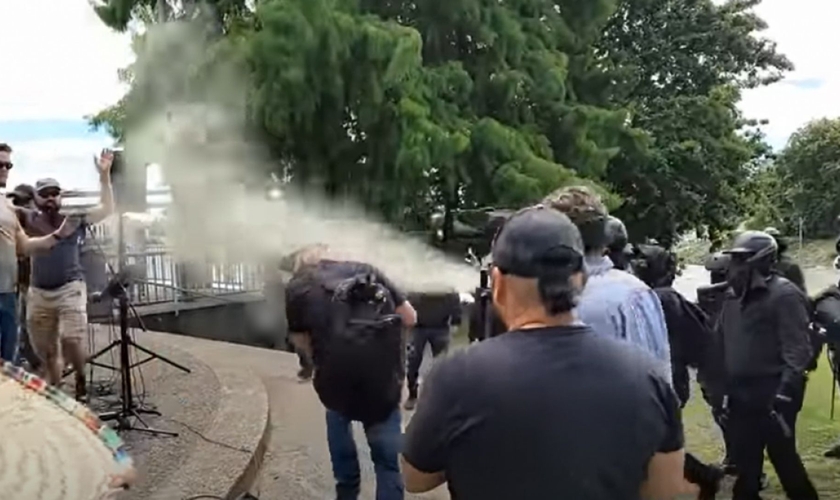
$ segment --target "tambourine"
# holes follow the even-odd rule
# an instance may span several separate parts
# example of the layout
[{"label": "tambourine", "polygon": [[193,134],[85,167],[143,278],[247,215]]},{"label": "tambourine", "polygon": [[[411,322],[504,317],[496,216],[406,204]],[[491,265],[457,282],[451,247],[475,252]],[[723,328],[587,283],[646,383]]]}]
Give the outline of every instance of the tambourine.
[{"label": "tambourine", "polygon": [[10,363],[0,360],[0,497],[33,500],[100,500],[114,498],[134,476],[133,464],[120,437],[90,410],[44,380]]}]

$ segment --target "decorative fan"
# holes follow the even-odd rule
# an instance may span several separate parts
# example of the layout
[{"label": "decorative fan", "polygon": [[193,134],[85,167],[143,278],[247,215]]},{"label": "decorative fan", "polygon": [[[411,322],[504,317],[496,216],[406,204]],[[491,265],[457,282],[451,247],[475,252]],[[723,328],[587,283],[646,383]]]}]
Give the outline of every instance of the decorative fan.
[{"label": "decorative fan", "polygon": [[123,442],[113,429],[104,424],[93,412],[44,380],[0,359],[0,430],[0,488],[3,498],[43,500],[100,500],[113,498],[133,479],[135,472],[132,461],[125,450]]}]

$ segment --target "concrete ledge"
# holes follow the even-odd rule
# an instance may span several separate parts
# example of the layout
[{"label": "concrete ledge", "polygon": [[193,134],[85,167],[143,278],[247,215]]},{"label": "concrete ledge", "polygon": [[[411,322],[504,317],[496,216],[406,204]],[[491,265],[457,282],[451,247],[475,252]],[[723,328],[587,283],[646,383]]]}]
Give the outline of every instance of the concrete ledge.
[{"label": "concrete ledge", "polygon": [[155,332],[143,332],[144,340],[167,347],[182,350],[200,360],[213,370],[221,389],[215,418],[187,459],[169,479],[165,484],[156,489],[150,500],[174,500],[202,494],[233,500],[240,497],[252,486],[258,475],[270,435],[269,405],[267,392],[259,376],[249,369],[242,358],[235,355],[235,345]]}]

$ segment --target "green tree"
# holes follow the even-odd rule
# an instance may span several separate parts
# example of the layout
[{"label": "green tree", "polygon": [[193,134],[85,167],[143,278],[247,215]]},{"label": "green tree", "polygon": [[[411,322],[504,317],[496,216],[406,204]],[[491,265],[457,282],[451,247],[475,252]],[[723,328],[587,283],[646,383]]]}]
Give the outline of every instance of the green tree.
[{"label": "green tree", "polygon": [[828,237],[836,235],[835,221],[840,211],[840,199],[837,195],[840,190],[840,119],[820,119],[807,124],[792,135],[786,147],[778,157],[775,182],[780,186],[784,186],[783,194],[790,201],[790,205],[784,207],[781,218],[787,222],[788,229],[795,227],[801,216],[805,235],[809,237]]},{"label": "green tree", "polygon": [[743,189],[743,203],[747,210],[748,217],[745,222],[745,226],[750,229],[761,230],[768,227],[775,227],[787,234],[795,234],[799,228],[799,221],[791,199],[790,186],[785,185],[779,165],[776,161],[768,161],[764,164],[758,166],[751,174]]},{"label": "green tree", "polygon": [[[443,208],[447,214],[456,209],[489,205],[516,206],[532,202],[564,183],[597,181],[626,133],[624,111],[579,102],[571,85],[570,72],[580,72],[581,87],[594,66],[592,41],[596,38],[614,6],[611,0],[599,0],[583,8],[572,2],[533,1],[521,6],[474,0],[412,5],[386,1],[302,0],[264,0],[253,15],[240,14],[237,29],[225,32],[217,46],[247,48],[244,52],[251,78],[249,115],[254,126],[261,129],[283,175],[303,187],[316,186],[332,196],[357,198],[390,221],[409,226]],[[125,73],[133,89],[122,102],[91,119],[119,136],[134,117],[148,110],[157,93],[147,93],[131,67]],[[113,0],[111,5],[123,16],[99,14],[114,29],[123,29],[137,16],[136,12],[147,12],[152,2]],[[190,94],[189,72],[185,71],[182,93]],[[136,50],[146,50],[141,36]]]},{"label": "green tree", "polygon": [[148,24],[179,20],[193,19],[202,16],[213,19],[217,27],[222,31],[231,22],[242,16],[247,15],[250,11],[247,0],[105,0],[94,5],[95,12],[107,26],[118,31],[127,31],[133,23]]},{"label": "green tree", "polygon": [[710,0],[622,0],[597,44],[603,63],[612,69],[604,75],[615,83],[602,92],[587,95],[588,99],[631,109],[631,126],[645,131],[644,140],[630,143],[610,163],[605,180],[625,201],[618,213],[626,222],[633,238],[652,236],[667,244],[678,234],[696,228],[720,233],[740,220],[743,207],[740,196],[752,165],[770,151],[760,136],[753,133],[754,122],[743,117],[737,108],[740,89],[772,84],[793,66],[784,56],[777,53],[775,44],[758,36],[767,26],[752,10],[761,0],[731,0],[719,6]]}]

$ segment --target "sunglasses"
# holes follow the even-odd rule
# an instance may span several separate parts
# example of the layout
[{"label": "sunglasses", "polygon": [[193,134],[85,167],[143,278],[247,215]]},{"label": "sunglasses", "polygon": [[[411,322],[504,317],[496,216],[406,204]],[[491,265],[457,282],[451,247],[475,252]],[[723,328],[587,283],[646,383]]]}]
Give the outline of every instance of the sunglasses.
[{"label": "sunglasses", "polygon": [[57,197],[61,194],[59,190],[46,190],[38,193],[38,195],[42,198],[53,198]]},{"label": "sunglasses", "polygon": [[4,168],[7,170],[11,170],[13,167],[14,166],[12,162],[0,162],[0,168]]}]

